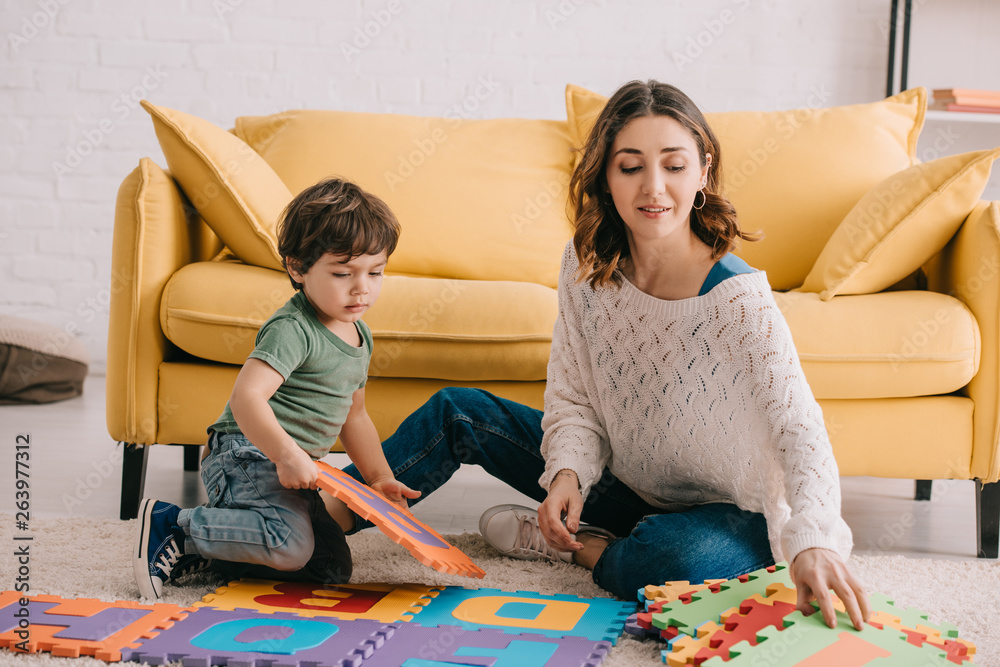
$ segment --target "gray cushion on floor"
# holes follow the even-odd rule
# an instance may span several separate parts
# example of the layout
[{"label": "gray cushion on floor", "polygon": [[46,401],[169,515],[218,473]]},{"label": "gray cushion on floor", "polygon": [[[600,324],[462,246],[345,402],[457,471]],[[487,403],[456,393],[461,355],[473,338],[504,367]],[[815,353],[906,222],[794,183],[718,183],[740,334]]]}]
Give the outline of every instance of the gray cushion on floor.
[{"label": "gray cushion on floor", "polygon": [[0,315],[0,404],[46,403],[65,399],[80,395],[89,364],[89,354],[82,343],[59,328],[17,317]]}]

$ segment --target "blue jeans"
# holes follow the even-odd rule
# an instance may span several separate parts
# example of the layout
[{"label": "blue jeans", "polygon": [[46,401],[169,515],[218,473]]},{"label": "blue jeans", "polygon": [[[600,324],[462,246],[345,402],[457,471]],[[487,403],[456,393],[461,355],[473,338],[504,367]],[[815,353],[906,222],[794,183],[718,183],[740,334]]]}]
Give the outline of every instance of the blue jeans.
[{"label": "blue jeans", "polygon": [[[634,600],[640,587],[678,580],[697,582],[715,578],[731,578],[773,564],[765,519],[758,513],[744,511],[732,504],[718,503],[697,506],[686,511],[667,513],[649,504],[605,469],[604,474],[591,490],[585,502],[580,520],[607,529],[620,537],[609,544],[592,572],[596,584],[623,599]],[[477,389],[449,388],[439,391],[402,423],[397,431],[382,446],[396,479],[421,492],[421,500],[447,481],[462,463],[479,465],[490,474],[540,503],[548,495],[537,483],[545,467],[540,449],[542,412]],[[353,532],[373,525],[357,516]],[[344,471],[363,482],[353,464]]]},{"label": "blue jeans", "polygon": [[209,502],[203,506],[181,510],[177,520],[187,537],[183,551],[216,560],[212,568],[229,577],[264,578],[334,584],[347,583],[352,573],[351,555],[342,529],[329,515],[317,490],[289,489],[280,484],[275,465],[241,433],[220,435],[212,431],[209,440],[209,453],[203,461],[201,474]]}]

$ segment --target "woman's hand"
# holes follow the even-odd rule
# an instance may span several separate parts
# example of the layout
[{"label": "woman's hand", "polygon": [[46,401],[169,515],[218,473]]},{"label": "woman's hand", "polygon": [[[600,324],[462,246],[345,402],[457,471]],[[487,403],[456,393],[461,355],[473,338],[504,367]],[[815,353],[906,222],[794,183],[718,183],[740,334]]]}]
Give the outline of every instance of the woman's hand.
[{"label": "woman's hand", "polygon": [[831,628],[835,628],[837,623],[833,600],[830,595],[831,588],[844,604],[856,630],[861,630],[862,624],[872,615],[868,595],[860,584],[837,554],[831,550],[820,548],[812,548],[800,552],[794,560],[790,568],[790,576],[798,592],[796,609],[805,615],[809,615],[815,611],[809,601],[816,599],[825,622]]},{"label": "woman's hand", "polygon": [[[578,531],[583,502],[576,473],[571,470],[565,469],[558,472],[550,485],[547,497],[538,509],[538,524],[547,543],[552,547],[560,551],[577,551],[583,548],[582,544],[574,539],[572,534]],[[562,520],[565,516],[565,526]]]},{"label": "woman's hand", "polygon": [[407,499],[415,499],[422,495],[420,491],[413,490],[408,487],[394,478],[389,478],[374,481],[370,486],[395,504],[405,509],[408,509]]}]

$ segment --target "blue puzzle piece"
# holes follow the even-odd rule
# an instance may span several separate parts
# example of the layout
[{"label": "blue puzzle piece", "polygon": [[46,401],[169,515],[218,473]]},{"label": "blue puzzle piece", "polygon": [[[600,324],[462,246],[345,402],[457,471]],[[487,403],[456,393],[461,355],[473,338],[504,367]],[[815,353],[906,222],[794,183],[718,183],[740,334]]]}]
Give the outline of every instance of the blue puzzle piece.
[{"label": "blue puzzle piece", "polygon": [[636,604],[608,598],[585,598],[569,595],[546,595],[535,592],[507,592],[494,589],[472,589],[450,586],[440,591],[427,605],[414,616],[411,622],[426,626],[455,625],[468,629],[490,628],[510,633],[530,633],[553,637],[577,636],[596,641],[617,642],[624,629],[625,622],[630,614],[636,611]]},{"label": "blue puzzle piece", "polygon": [[210,667],[214,665],[280,666],[337,667],[356,667],[389,639],[398,626],[365,619],[348,620],[331,617],[306,618],[295,614],[280,612],[264,614],[253,610],[223,610],[200,608],[151,639],[145,640],[139,648],[122,650],[122,661],[145,662],[157,665],[182,659],[184,667]]}]

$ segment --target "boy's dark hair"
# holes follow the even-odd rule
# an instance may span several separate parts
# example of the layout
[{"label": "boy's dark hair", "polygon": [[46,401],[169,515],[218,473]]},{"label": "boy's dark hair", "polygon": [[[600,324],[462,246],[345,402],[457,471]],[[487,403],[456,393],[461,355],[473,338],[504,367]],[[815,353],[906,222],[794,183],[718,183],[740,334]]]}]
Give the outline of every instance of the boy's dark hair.
[{"label": "boy's dark hair", "polygon": [[[294,198],[284,210],[277,224],[278,249],[287,272],[289,259],[299,273],[306,273],[321,256],[328,252],[353,258],[363,254],[378,254],[385,251],[388,258],[395,249],[400,231],[400,226],[394,214],[383,200],[345,179],[329,178],[307,188]],[[303,286],[290,278],[293,287],[298,290]]]}]

